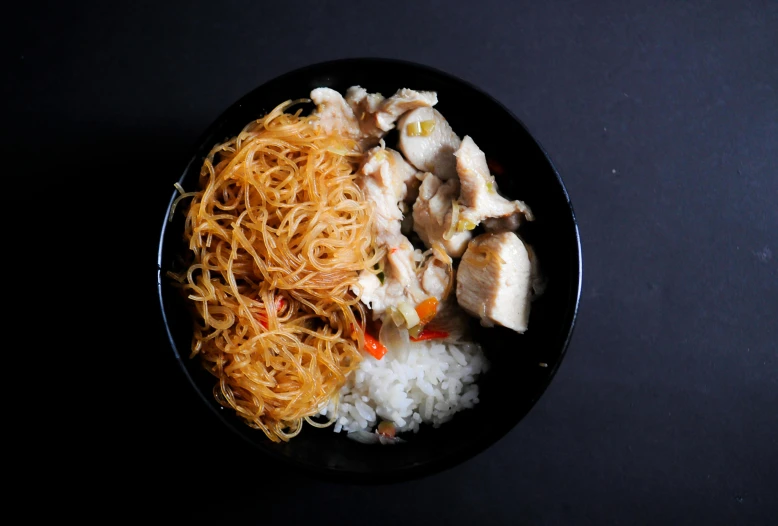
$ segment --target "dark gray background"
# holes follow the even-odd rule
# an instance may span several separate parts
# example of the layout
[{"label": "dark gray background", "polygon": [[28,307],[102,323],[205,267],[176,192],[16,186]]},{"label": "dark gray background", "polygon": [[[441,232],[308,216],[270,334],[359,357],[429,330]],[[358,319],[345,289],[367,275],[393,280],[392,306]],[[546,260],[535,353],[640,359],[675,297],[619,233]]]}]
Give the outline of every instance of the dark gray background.
[{"label": "dark gray background", "polygon": [[[103,243],[123,255],[121,261],[97,260],[122,273],[123,281],[98,283],[99,288],[128,298],[133,307],[112,314],[113,341],[121,333],[116,369],[131,370],[128,380],[102,394],[127,402],[118,431],[103,431],[98,462],[106,468],[97,483],[121,501],[121,512],[140,512],[148,522],[231,523],[452,524],[776,524],[778,486],[778,329],[778,3],[774,1],[570,1],[516,2],[483,0],[478,2],[309,3],[245,2],[152,2],[29,4],[21,15],[6,18],[10,69],[4,88],[18,139],[6,144],[20,154],[56,159],[87,187],[111,189],[107,204],[138,208],[131,221],[119,219],[123,231]],[[157,235],[172,188],[198,135],[229,104],[262,82],[296,67],[323,60],[357,56],[395,57],[429,64],[475,83],[509,107],[543,143],[567,185],[580,225],[584,259],[584,282],[579,319],[567,357],[549,389],[524,421],[490,450],[449,471],[410,483],[378,487],[332,485],[288,474],[259,458],[201,406],[176,366],[162,336],[154,286]],[[74,147],[86,148],[87,157],[72,158]],[[115,417],[92,410],[108,424]],[[54,191],[67,183],[51,180]]]}]

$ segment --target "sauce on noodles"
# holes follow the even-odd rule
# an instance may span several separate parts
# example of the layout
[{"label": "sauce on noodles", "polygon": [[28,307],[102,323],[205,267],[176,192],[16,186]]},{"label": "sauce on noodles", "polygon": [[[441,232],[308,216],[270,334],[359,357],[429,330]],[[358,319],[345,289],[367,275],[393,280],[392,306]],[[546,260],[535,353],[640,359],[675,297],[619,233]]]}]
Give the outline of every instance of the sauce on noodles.
[{"label": "sauce on noodles", "polygon": [[318,427],[326,425],[311,420],[345,383],[347,375],[359,365],[364,339],[365,308],[351,291],[361,270],[374,268],[383,256],[372,243],[370,205],[355,182],[360,153],[353,142],[334,134],[325,134],[312,125],[311,117],[285,112],[295,103],[287,100],[264,117],[248,124],[237,136],[213,147],[202,165],[199,190],[181,194],[173,206],[186,198],[191,199],[186,213],[185,236],[192,258],[183,271],[171,274],[193,307],[195,323],[191,357],[200,356],[207,370],[216,377],[213,393],[218,403],[235,411],[249,426],[260,429],[273,441],[286,441],[299,433],[305,420]]}]

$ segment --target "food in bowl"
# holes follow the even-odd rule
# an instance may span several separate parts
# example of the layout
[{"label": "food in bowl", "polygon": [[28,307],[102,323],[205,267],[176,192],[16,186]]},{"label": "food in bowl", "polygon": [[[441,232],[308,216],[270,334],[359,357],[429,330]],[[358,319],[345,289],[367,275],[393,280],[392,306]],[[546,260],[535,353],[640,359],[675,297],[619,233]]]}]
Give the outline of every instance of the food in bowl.
[{"label": "food in bowl", "polygon": [[[523,222],[535,219],[529,206],[520,200],[509,201],[500,194],[485,154],[468,134],[460,138],[437,108],[437,92],[402,89],[387,98],[354,85],[343,94],[329,88],[315,88],[308,99],[284,102],[228,140],[215,144],[201,166],[199,186],[189,191],[181,187],[169,214],[184,208],[187,255],[169,275],[186,298],[195,322],[191,351],[214,377],[214,399],[273,441],[288,441],[300,432],[306,422],[315,427],[330,426],[361,442],[397,443],[424,424],[438,426],[478,402],[478,377],[487,371],[490,363],[468,329],[470,319],[477,318],[483,326],[500,325],[521,333],[527,330],[531,303],[543,290],[543,281],[533,249],[517,233]],[[305,116],[298,104],[312,101],[316,108]]]}]

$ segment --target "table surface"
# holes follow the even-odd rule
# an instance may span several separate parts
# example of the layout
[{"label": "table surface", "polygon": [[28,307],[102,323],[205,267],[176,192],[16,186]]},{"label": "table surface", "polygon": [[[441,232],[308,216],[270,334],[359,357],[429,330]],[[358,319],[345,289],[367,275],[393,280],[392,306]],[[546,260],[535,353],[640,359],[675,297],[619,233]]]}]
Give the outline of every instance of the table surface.
[{"label": "table surface", "polygon": [[[148,514],[147,522],[211,523],[334,522],[341,524],[769,524],[778,511],[778,118],[778,1],[641,2],[634,0],[516,2],[460,1],[352,5],[327,3],[189,2],[65,3],[30,9],[11,23],[9,109],[24,136],[37,135],[37,143],[13,142],[19,152],[63,155],[84,144],[95,154],[81,176],[126,193],[142,189],[130,235],[137,246],[126,250],[127,272],[137,276],[132,319],[125,320],[146,398],[141,406],[127,409],[122,443],[108,441],[100,461],[114,465],[114,481],[140,480],[119,492],[130,510]],[[567,185],[579,221],[584,259],[584,282],[578,320],[568,354],[551,386],[526,418],[492,448],[457,467],[413,482],[376,487],[337,485],[286,473],[261,459],[198,404],[164,341],[155,296],[157,234],[175,181],[199,133],[232,102],[266,80],[309,63],[354,56],[381,56],[425,63],[479,85],[513,111],[544,145]]]}]

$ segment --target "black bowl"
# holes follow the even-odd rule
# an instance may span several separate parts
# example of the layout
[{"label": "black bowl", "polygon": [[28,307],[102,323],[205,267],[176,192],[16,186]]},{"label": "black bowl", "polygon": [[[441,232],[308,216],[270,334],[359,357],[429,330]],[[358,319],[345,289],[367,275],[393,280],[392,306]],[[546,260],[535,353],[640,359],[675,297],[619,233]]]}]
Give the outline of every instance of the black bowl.
[{"label": "black bowl", "polygon": [[[481,452],[500,439],[524,417],[549,385],[565,354],[575,322],[581,290],[582,268],[580,241],[576,220],[565,186],[543,148],[520,121],[500,103],[476,87],[449,74],[425,66],[401,61],[371,58],[338,60],[304,67],[281,76],[258,87],[233,104],[204,132],[178,182],[188,191],[196,188],[201,163],[214,144],[238,133],[250,120],[258,118],[286,99],[306,98],[313,88],[327,86],[342,93],[354,84],[388,95],[403,87],[438,92],[438,108],[460,136],[470,135],[487,155],[502,165],[505,175],[496,177],[501,193],[511,199],[523,199],[532,209],[537,219],[522,229],[521,234],[534,248],[547,281],[546,291],[532,306],[528,332],[521,335],[504,328],[481,329],[476,322],[473,327],[493,367],[479,379],[480,403],[438,428],[424,427],[416,434],[409,434],[407,443],[391,446],[358,444],[330,428],[318,429],[308,426],[289,443],[273,443],[260,431],[251,429],[229,411],[221,408],[212,396],[214,380],[195,359],[188,359],[193,326],[182,299],[166,277],[182,248],[183,214],[176,214],[173,222],[163,221],[158,254],[158,285],[161,311],[174,354],[198,395],[222,422],[260,451],[308,473],[350,482],[388,482],[410,479],[445,470]],[[177,193],[171,188],[171,204]]]}]

